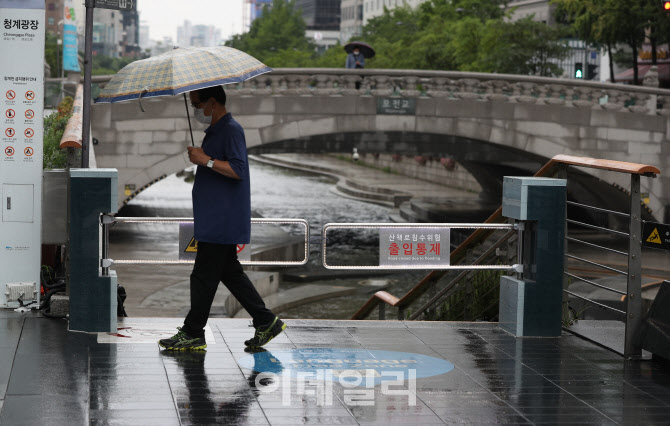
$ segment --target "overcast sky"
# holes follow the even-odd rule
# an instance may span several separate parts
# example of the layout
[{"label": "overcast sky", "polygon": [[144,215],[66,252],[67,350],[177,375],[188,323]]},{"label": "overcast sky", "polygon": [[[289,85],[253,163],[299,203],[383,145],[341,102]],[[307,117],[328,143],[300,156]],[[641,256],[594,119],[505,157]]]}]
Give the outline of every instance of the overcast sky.
[{"label": "overcast sky", "polygon": [[141,21],[146,21],[150,28],[150,39],[161,40],[166,36],[171,37],[176,43],[177,27],[183,25],[184,20],[190,20],[193,25],[213,25],[220,29],[224,41],[234,34],[240,34],[243,29],[242,17],[244,0],[138,0],[138,7]]}]

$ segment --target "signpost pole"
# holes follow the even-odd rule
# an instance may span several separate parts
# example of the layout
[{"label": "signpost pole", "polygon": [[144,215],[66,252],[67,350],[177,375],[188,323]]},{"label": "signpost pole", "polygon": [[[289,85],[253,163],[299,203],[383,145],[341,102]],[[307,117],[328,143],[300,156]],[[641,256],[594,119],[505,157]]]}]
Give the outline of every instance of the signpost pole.
[{"label": "signpost pole", "polygon": [[82,149],[81,168],[89,168],[90,127],[91,103],[91,84],[92,62],[92,49],[93,27],[93,16],[95,4],[95,0],[86,0],[85,4],[86,8],[85,35],[84,73],[83,104],[83,117],[82,140]]}]

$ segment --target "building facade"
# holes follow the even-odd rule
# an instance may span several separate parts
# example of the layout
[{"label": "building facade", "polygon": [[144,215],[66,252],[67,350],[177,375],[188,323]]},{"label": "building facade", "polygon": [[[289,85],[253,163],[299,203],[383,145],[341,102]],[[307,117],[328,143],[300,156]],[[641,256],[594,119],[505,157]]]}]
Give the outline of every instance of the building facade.
[{"label": "building facade", "polygon": [[363,24],[363,0],[342,0],[341,5],[340,37],[340,42],[344,44],[348,41],[361,35]]},{"label": "building facade", "polygon": [[198,25],[193,25],[190,21],[186,20],[182,26],[178,27],[177,32],[177,45],[185,47],[195,47],[216,46],[221,44],[221,31],[214,26]]},{"label": "building facade", "polygon": [[325,31],[339,31],[340,27],[341,4],[341,0],[296,0],[295,7],[300,9],[308,30]]},{"label": "building facade", "polygon": [[64,9],[64,4],[63,0],[46,0],[45,9],[46,7],[46,29],[47,33],[56,34],[61,34],[62,30],[62,24]]},{"label": "building facade", "polygon": [[301,11],[304,20],[307,28],[306,37],[312,39],[317,46],[319,50],[324,50],[334,45],[340,40],[341,0],[296,0],[295,7]]},{"label": "building facade", "polygon": [[123,31],[122,34],[122,55],[126,57],[131,57],[138,58],[142,56],[142,51],[140,45],[140,27],[139,14],[137,8],[137,1],[134,1],[131,10],[127,10],[121,11]]}]

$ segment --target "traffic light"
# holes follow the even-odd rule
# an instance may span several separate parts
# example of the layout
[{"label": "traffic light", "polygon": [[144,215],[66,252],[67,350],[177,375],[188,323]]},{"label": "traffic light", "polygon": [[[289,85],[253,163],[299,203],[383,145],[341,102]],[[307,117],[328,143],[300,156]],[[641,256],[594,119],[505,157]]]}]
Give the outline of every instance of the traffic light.
[{"label": "traffic light", "polygon": [[596,78],[596,71],[598,67],[598,65],[590,64],[588,64],[587,73],[587,80],[592,80]]},{"label": "traffic light", "polygon": [[663,6],[664,10],[669,11],[670,11],[670,1],[663,1]]},{"label": "traffic light", "polygon": [[574,77],[578,79],[583,79],[584,74],[583,71],[583,64],[580,62],[576,62],[574,65]]}]

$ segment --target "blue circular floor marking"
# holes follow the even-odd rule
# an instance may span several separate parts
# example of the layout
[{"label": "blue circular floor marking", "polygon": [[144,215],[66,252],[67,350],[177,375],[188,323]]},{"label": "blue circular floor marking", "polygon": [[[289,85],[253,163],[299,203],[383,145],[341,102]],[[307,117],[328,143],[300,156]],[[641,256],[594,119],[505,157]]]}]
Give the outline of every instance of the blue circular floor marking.
[{"label": "blue circular floor marking", "polygon": [[410,370],[414,370],[417,378],[431,377],[449,372],[454,369],[454,365],[446,360],[430,356],[412,353],[380,350],[317,348],[303,349],[275,350],[256,353],[242,357],[238,362],[240,366],[260,373],[282,374],[285,370],[295,377],[300,373],[315,373],[328,370],[332,373],[325,376],[334,380],[356,381],[355,372],[358,372],[361,376],[372,375],[376,384],[386,380],[397,380],[396,372],[402,372],[406,379]]}]

